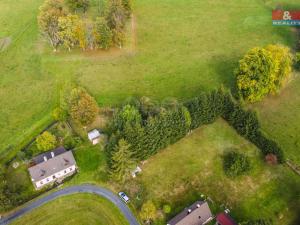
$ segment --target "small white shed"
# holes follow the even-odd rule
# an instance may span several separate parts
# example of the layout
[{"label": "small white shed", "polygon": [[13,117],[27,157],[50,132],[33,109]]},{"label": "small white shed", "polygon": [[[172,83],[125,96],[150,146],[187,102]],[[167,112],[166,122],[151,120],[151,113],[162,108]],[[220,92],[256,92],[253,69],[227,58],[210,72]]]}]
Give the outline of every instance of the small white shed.
[{"label": "small white shed", "polygon": [[98,144],[100,140],[101,135],[99,131],[96,129],[93,130],[89,132],[88,133],[88,138],[92,143],[94,145]]}]

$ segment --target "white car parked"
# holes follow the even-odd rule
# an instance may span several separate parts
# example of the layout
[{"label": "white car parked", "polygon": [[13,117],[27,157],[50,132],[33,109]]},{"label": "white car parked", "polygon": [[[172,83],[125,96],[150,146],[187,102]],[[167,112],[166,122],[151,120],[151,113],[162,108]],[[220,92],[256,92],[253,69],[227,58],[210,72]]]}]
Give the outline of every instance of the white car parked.
[{"label": "white car parked", "polygon": [[121,199],[126,203],[128,203],[130,200],[128,196],[123,192],[120,192],[118,193]]}]

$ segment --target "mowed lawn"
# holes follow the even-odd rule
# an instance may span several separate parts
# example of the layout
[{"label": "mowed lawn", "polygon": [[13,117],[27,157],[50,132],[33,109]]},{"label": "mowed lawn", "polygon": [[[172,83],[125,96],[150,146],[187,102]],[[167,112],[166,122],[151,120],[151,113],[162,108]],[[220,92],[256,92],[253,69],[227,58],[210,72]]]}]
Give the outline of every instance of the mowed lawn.
[{"label": "mowed lawn", "polygon": [[[273,218],[275,223],[279,225],[297,224],[295,221],[299,218],[300,206],[300,180],[296,175],[284,166],[269,166],[264,163],[259,150],[254,146],[239,136],[227,123],[222,120],[218,120],[215,124],[208,125],[196,130],[191,134],[177,143],[167,148],[148,160],[142,168],[143,172],[138,178],[127,186],[127,190],[133,196],[137,195],[143,199],[151,199],[160,207],[164,204],[170,204],[173,210],[169,217],[170,218],[184,208],[195,201],[200,198],[201,194],[208,196],[216,203],[217,207],[223,204],[228,206],[232,211],[233,216],[240,222],[244,220],[264,218]],[[223,170],[222,157],[223,153],[232,150],[245,153],[250,157],[252,164],[252,169],[249,174],[233,179],[226,176]],[[141,203],[136,200],[136,204]]]},{"label": "mowed lawn", "polygon": [[260,120],[261,121],[263,130],[267,132],[270,136],[278,141],[281,145],[286,154],[287,158],[292,160],[300,166],[300,97],[299,93],[300,83],[300,73],[295,73],[293,78],[287,86],[283,89],[279,95],[274,96],[270,96],[260,103],[256,104],[253,106],[258,112]]},{"label": "mowed lawn", "polygon": [[[234,79],[232,72],[241,56],[251,47],[272,43],[295,44],[294,35],[290,27],[271,27],[271,9],[276,6],[275,1],[231,0],[226,2],[219,0],[209,1],[187,0],[168,0],[164,1],[152,0],[134,1],[134,22],[128,24],[127,42],[123,49],[113,49],[107,52],[98,52],[94,53],[77,51],[54,54],[47,43],[40,36],[38,31],[36,17],[43,0],[1,0],[0,5],[0,38],[11,37],[12,43],[5,52],[0,52],[0,106],[0,152],[6,152],[14,147],[33,132],[49,123],[51,111],[57,102],[59,90],[67,84],[76,83],[85,87],[95,96],[100,105],[116,105],[131,95],[148,96],[160,100],[170,97],[177,97],[182,100],[194,96],[201,90],[210,90],[220,86],[233,87]],[[283,5],[287,4],[296,3],[296,0],[288,1],[281,1]],[[97,8],[98,0],[93,0],[92,5]],[[93,8],[93,15],[98,12]]]},{"label": "mowed lawn", "polygon": [[11,224],[18,225],[22,225],[26,224],[35,225],[58,225],[63,224],[74,225],[72,224],[81,225],[87,225],[85,224],[94,225],[129,225],[129,224],[117,207],[107,200],[101,197],[95,195],[89,194],[75,194],[73,195],[61,197],[46,204],[16,220]]}]

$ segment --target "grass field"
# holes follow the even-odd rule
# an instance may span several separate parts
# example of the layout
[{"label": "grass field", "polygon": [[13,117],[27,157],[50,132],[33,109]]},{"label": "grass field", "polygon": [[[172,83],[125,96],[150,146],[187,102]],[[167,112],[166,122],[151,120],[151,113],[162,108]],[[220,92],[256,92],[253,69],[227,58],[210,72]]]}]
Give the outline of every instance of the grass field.
[{"label": "grass field", "polygon": [[[242,138],[230,127],[222,119],[215,123],[196,130],[190,135],[174,145],[167,148],[148,160],[143,167],[143,171],[136,181],[129,184],[127,188],[129,193],[133,196],[140,196],[142,200],[151,199],[160,207],[164,204],[170,204],[173,210],[169,217],[171,217],[188,205],[200,198],[201,194],[208,195],[219,206],[222,204],[227,205],[232,211],[233,216],[240,222],[247,219],[270,218],[274,219],[275,224],[281,225],[296,224],[300,210],[299,206],[300,204],[299,192],[300,188],[300,181],[294,173],[285,167],[282,166],[274,167],[267,166],[261,159],[260,151],[254,146]],[[222,157],[223,153],[232,149],[239,152],[244,152],[250,157],[252,164],[252,169],[249,174],[233,179],[227,177],[223,172]],[[137,200],[135,204],[140,204]]]},{"label": "grass field", "polygon": [[281,145],[286,153],[287,157],[299,165],[300,165],[300,98],[299,94],[300,80],[300,73],[297,73],[292,81],[282,91],[279,95],[275,96],[271,96],[267,98],[262,102],[253,106],[259,112],[260,120],[261,120],[263,129],[273,138],[277,140]]},{"label": "grass field", "polygon": [[[50,120],[50,113],[56,102],[58,90],[68,83],[73,82],[81,84],[93,94],[101,105],[114,105],[133,95],[145,95],[160,100],[170,97],[176,97],[183,99],[194,96],[201,90],[207,90],[215,88],[223,84],[228,87],[232,87],[234,80],[232,71],[240,57],[251,47],[271,43],[281,43],[294,45],[295,40],[290,28],[272,27],[270,19],[271,8],[276,5],[274,1],[233,0],[226,2],[226,8],[222,0],[207,1],[185,0],[160,1],[154,0],[134,1],[134,10],[135,18],[134,29],[129,29],[127,46],[121,50],[114,49],[108,52],[91,53],[87,52],[83,53],[78,52],[54,54],[39,34],[36,19],[38,8],[44,0],[33,1],[29,0],[2,0],[0,4],[0,38],[11,37],[12,42],[6,51],[0,53],[1,66],[0,71],[0,102],[1,106],[0,115],[0,148],[2,152],[12,149],[23,139],[29,137],[32,132],[46,125]],[[289,1],[285,0],[282,4],[298,2],[295,0]],[[93,4],[97,6],[97,0],[93,0]]]},{"label": "grass field", "polygon": [[[207,91],[223,85],[231,89],[234,84],[233,70],[239,60],[249,48],[274,43],[282,43],[294,48],[296,44],[295,30],[287,27],[271,27],[271,11],[277,4],[275,0],[229,0],[225,2],[220,0],[205,1],[193,0],[152,0],[134,1],[134,21],[128,24],[127,45],[121,50],[115,49],[105,52],[60,52],[55,54],[39,35],[36,19],[38,8],[44,0],[0,0],[0,39],[9,37],[12,41],[6,50],[0,53],[0,154],[12,150],[21,142],[31,138],[34,133],[49,124],[51,111],[56,105],[59,91],[73,82],[88,89],[101,106],[112,106],[131,96],[148,96],[160,101],[172,96],[182,100],[195,96],[200,91]],[[231,207],[234,217],[240,220],[247,218],[274,217],[281,224],[297,224],[296,219],[300,213],[299,204],[300,188],[299,178],[283,166],[269,167],[262,162],[259,151],[253,146],[240,137],[222,120],[197,130],[189,136],[150,159],[143,169],[143,175],[126,187],[132,196],[141,194],[143,199],[152,198],[157,204],[170,203],[173,209],[172,215],[195,200],[203,193],[208,195],[219,204],[226,203]],[[288,157],[300,164],[299,147],[299,131],[300,99],[298,95],[300,80],[297,76],[277,97],[270,97],[253,107],[258,110],[263,129],[281,144]],[[91,196],[79,195],[64,198],[49,204],[25,217],[19,224],[48,222],[52,224],[66,222],[63,218],[67,215],[76,219],[75,223],[91,218],[90,224],[94,224],[99,215],[106,215],[107,211],[97,204],[103,200]],[[87,182],[109,186],[104,153],[100,149],[85,144],[74,153],[81,171],[68,184]],[[226,177],[222,171],[221,154],[231,148],[248,153],[254,163],[254,167],[249,175],[233,180]],[[288,8],[300,8],[299,0],[281,0],[281,6]],[[17,172],[28,186],[27,174],[21,168]],[[49,210],[59,213],[57,218],[48,215]],[[71,197],[76,204],[66,204]],[[116,218],[120,218],[118,212],[112,211]],[[79,210],[77,214],[72,214],[74,207]],[[140,205],[142,201],[135,200],[136,207]],[[97,0],[93,0],[93,4],[97,5]],[[89,210],[95,207],[98,211]],[[112,224],[105,221],[101,224]]]},{"label": "grass field", "polygon": [[55,225],[66,224],[87,225],[85,224],[94,225],[129,225],[128,223],[119,210],[112,203],[105,199],[95,195],[87,194],[76,194],[68,196],[61,197],[53,201],[48,203],[16,220],[11,224],[18,225],[28,224],[35,225]]}]

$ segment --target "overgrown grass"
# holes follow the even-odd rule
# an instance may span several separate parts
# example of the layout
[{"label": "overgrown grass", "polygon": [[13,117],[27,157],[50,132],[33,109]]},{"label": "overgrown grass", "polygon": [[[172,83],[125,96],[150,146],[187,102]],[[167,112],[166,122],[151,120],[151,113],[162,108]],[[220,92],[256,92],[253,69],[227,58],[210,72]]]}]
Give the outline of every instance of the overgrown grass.
[{"label": "overgrown grass", "polygon": [[62,197],[58,199],[48,203],[16,220],[12,224],[16,225],[19,224],[43,225],[50,224],[48,225],[70,224],[83,225],[87,224],[92,225],[128,225],[127,221],[118,209],[112,203],[105,199],[101,197],[90,194],[76,194],[68,196]]},{"label": "overgrown grass", "polygon": [[[208,195],[219,207],[223,204],[230,208],[234,217],[239,221],[261,218],[275,218],[275,224],[292,224],[297,217],[299,208],[300,199],[295,196],[299,196],[299,191],[300,183],[298,177],[286,168],[282,166],[270,167],[263,162],[260,152],[256,147],[242,138],[230,127],[223,120],[219,120],[215,123],[196,130],[191,134],[174,145],[167,148],[148,160],[142,168],[143,172],[136,180],[129,183],[126,188],[134,200],[137,207],[146,199],[152,199],[160,208],[164,204],[169,203],[172,207],[172,213],[168,216],[169,218],[173,216],[185,207],[200,198],[201,194]],[[232,150],[247,154],[250,158],[252,165],[252,169],[247,175],[238,177],[233,179],[226,176],[223,169],[222,157],[224,152]],[[138,195],[140,200],[135,200]]]}]

